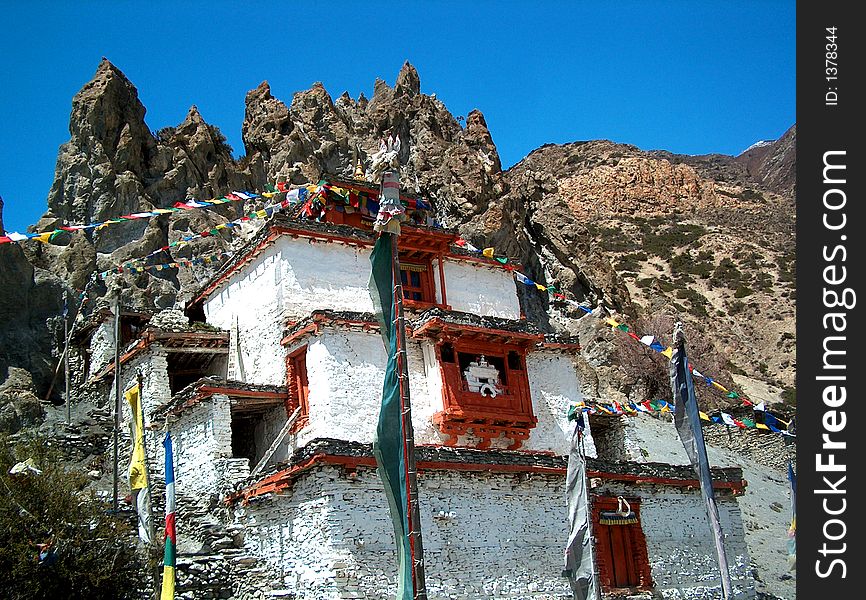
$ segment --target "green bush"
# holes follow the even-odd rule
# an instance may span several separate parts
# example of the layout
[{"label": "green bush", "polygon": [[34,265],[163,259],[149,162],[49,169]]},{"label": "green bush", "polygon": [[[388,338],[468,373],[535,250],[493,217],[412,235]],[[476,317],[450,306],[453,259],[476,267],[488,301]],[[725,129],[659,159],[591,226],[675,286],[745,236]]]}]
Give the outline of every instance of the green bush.
[{"label": "green bush", "polygon": [[[84,474],[64,469],[61,457],[42,440],[36,439],[13,447],[7,439],[0,439],[0,573],[4,574],[5,584],[0,596],[20,600],[56,598],[101,600],[141,598],[140,584],[144,581],[143,562],[136,552],[136,536],[129,525],[108,513],[108,509],[87,490],[88,478]],[[17,462],[31,458],[41,473],[31,472],[13,475],[8,472]],[[50,543],[52,550],[46,560],[40,561],[38,544]]]},{"label": "green bush", "polygon": [[739,286],[736,290],[734,296],[736,298],[743,298],[748,296],[752,294],[753,290],[746,286]]}]

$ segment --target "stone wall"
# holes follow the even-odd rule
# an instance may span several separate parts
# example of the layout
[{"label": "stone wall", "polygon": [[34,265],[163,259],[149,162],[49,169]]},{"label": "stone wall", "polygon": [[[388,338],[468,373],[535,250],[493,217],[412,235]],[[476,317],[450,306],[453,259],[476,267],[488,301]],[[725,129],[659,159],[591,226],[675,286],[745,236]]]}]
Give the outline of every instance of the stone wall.
[{"label": "stone wall", "polygon": [[[591,494],[610,496],[641,497],[640,514],[641,526],[645,536],[655,590],[662,598],[702,599],[721,598],[719,573],[714,544],[699,489],[644,484],[638,487],[621,482],[594,479]],[[755,592],[743,524],[737,500],[730,492],[717,490],[716,499],[735,598],[739,599],[754,598]]]},{"label": "stone wall", "polygon": [[[481,471],[421,470],[418,479],[428,598],[481,598],[562,599],[571,597],[566,581],[560,576],[567,526],[563,475],[531,473],[496,473]],[[393,533],[384,493],[374,469],[362,466],[352,469],[322,464],[300,475],[287,490],[253,499],[247,505],[234,507],[235,523],[245,526],[245,551],[261,560],[284,587],[299,599],[393,598],[396,587],[396,560]],[[666,598],[711,598],[720,596],[718,569],[702,500],[698,489],[656,484],[633,484],[594,478],[592,494],[641,498],[640,514],[654,586],[652,596]],[[736,599],[753,598],[755,591],[737,501],[729,491],[719,491],[717,499]]]},{"label": "stone wall", "polygon": [[[419,474],[419,493],[429,598],[567,598],[568,585],[560,575],[566,520],[562,475],[472,473],[448,471],[427,471]],[[264,560],[298,599],[393,598],[396,588],[396,558],[392,527],[382,486],[374,469],[361,467],[352,473],[337,467],[324,466],[307,472],[293,484],[291,493],[252,501],[247,507],[236,507],[237,522],[246,525],[246,550]]]}]

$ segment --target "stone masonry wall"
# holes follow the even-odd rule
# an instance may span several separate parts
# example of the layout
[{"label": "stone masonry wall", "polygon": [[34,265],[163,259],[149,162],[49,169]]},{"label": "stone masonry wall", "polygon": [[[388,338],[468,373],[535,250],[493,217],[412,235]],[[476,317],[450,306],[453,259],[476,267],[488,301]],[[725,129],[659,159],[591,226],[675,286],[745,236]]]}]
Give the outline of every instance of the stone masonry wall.
[{"label": "stone masonry wall", "polygon": [[[637,496],[641,498],[640,514],[642,530],[645,534],[653,581],[657,593],[664,598],[690,599],[699,600],[721,598],[718,564],[706,514],[699,490],[657,485],[643,485],[638,488],[621,482],[601,481],[590,493],[606,496]],[[716,498],[735,599],[755,598],[754,580],[751,573],[743,523],[736,497],[728,492],[717,491]]]},{"label": "stone masonry wall", "polygon": [[[419,490],[428,593],[431,600],[449,598],[567,598],[567,582],[560,576],[562,548],[567,530],[563,476],[531,474],[502,474],[435,471],[419,473]],[[393,598],[396,588],[396,560],[393,531],[382,486],[374,469],[359,467],[354,475],[341,468],[323,467],[307,472],[296,481],[290,493],[253,501],[248,506],[235,509],[238,522],[246,525],[246,550],[266,561],[298,599]]]}]

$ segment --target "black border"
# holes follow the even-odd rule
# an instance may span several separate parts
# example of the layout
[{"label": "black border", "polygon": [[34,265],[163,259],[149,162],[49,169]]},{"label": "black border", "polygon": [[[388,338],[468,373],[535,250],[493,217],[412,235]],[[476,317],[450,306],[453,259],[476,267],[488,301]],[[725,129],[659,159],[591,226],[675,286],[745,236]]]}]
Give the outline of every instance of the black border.
[{"label": "black border", "polygon": [[[862,533],[864,517],[857,487],[861,485],[863,424],[860,371],[863,324],[861,303],[866,303],[862,274],[866,216],[862,210],[864,170],[858,130],[863,117],[857,113],[864,110],[860,64],[863,54],[864,23],[854,16],[854,2],[797,2],[797,190],[797,428],[797,594],[799,598],[846,598],[860,596]],[[828,517],[822,506],[822,499],[832,497],[836,507],[843,495],[831,496],[815,492],[827,486],[821,481],[825,474],[835,481],[837,474],[817,472],[815,455],[822,451],[823,416],[828,409],[821,396],[827,382],[815,378],[828,372],[823,368],[825,337],[829,335],[842,335],[846,340],[833,342],[836,349],[845,349],[844,357],[835,359],[847,368],[833,372],[846,374],[847,401],[837,409],[846,413],[847,425],[841,432],[831,434],[833,439],[846,442],[846,449],[836,452],[836,462],[846,465],[844,488],[847,510],[838,517],[846,523],[846,537],[828,546],[847,544],[845,553],[823,556],[819,552],[825,540],[823,529]],[[823,269],[832,264],[847,267],[847,280],[834,289],[850,287],[857,295],[857,304],[850,309],[826,307],[823,298],[824,288],[833,289],[824,282]],[[829,215],[838,220],[842,211],[847,215],[845,230],[831,231],[823,225],[825,191],[835,187],[843,187],[847,200],[844,208]],[[846,169],[846,182],[841,185],[825,184],[823,174],[825,151],[843,150]],[[836,26],[838,80],[827,81],[826,28]],[[823,321],[826,312],[845,311],[847,327],[844,333],[825,331]],[[828,577],[819,577],[816,561],[821,560],[821,569],[826,571],[832,558],[841,558],[847,566],[844,579],[840,564],[835,566]],[[825,247],[830,251],[840,243],[847,248],[847,261],[841,262],[841,250],[832,262],[823,257]],[[839,94],[836,106],[827,105],[826,92],[835,91]],[[842,530],[838,523],[830,528],[831,533]]]}]

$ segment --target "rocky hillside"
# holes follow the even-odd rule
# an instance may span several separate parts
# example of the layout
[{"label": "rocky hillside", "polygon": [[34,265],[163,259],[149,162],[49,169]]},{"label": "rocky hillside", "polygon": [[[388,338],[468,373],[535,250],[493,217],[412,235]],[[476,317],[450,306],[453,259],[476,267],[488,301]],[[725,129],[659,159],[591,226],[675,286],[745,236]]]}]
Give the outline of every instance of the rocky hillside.
[{"label": "rocky hillside", "polygon": [[[434,201],[440,221],[477,246],[492,246],[521,262],[530,278],[557,286],[571,298],[596,304],[600,300],[635,323],[651,327],[653,314],[674,313],[705,334],[729,371],[766,381],[780,389],[794,385],[794,127],[775,143],[752,149],[740,156],[680,156],[602,140],[543,146],[505,172],[483,116],[477,109],[458,121],[434,95],[421,94],[418,72],[406,62],[392,85],[377,79],[372,98],[332,97],[319,82],[286,102],[273,97],[266,81],[247,94],[243,132],[244,155],[236,161],[220,130],[206,123],[194,105],[181,125],[150,132],[136,88],[117,67],[104,58],[92,79],[73,98],[69,141],[60,147],[46,214],[33,228],[40,231],[69,223],[83,223],[170,205],[187,198],[209,199],[236,189],[260,190],[279,179],[297,183],[316,181],[323,172],[350,176],[357,160],[368,161],[383,135],[398,134],[403,142],[400,155],[403,186]],[[77,232],[49,243],[0,246],[0,383],[13,366],[30,372],[39,395],[46,393],[56,361],[59,316],[64,288],[75,298],[93,273],[157,250],[170,242],[237,217],[254,207],[232,202],[222,207],[123,223],[92,232]],[[124,287],[126,305],[150,310],[180,305],[209,273],[207,267],[115,276],[94,286],[94,296],[103,298],[113,287]],[[529,289],[521,290],[527,314],[546,328],[572,327],[566,307],[549,312],[548,299]],[[253,231],[222,232],[175,251],[175,258],[236,247]]]}]

